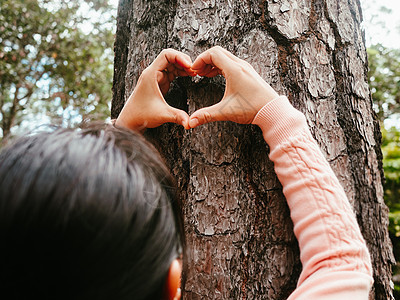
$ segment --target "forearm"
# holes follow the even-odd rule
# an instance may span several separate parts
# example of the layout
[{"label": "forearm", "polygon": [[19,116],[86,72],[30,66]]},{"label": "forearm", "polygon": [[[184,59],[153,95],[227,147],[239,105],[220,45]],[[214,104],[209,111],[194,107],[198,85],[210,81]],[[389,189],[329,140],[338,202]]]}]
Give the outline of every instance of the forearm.
[{"label": "forearm", "polygon": [[[371,270],[371,264],[368,252],[349,202],[342,188],[333,172],[310,133],[304,116],[292,107],[285,97],[281,97],[269,103],[258,114],[253,122],[261,127],[265,139],[271,148],[270,157],[274,164],[277,175],[283,186],[283,190],[289,206],[294,226],[294,231],[299,243],[303,268],[298,284],[298,288],[292,296],[317,296],[329,299],[326,294],[319,294],[331,289],[335,291],[334,297],[355,292],[359,295],[367,294],[372,283]],[[340,281],[345,277],[356,279],[346,281],[347,285]],[[318,292],[318,288],[321,284],[326,287]]]}]

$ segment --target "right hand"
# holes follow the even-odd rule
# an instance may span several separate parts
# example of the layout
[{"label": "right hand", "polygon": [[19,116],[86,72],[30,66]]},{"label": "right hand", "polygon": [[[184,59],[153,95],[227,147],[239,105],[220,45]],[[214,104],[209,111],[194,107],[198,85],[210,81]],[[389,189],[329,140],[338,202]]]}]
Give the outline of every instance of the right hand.
[{"label": "right hand", "polygon": [[192,66],[192,70],[201,76],[210,77],[214,77],[217,75],[223,75],[226,80],[226,86],[224,96],[220,102],[212,106],[199,109],[190,116],[189,121],[190,129],[206,123],[216,121],[231,121],[243,124],[250,124],[258,112],[265,104],[279,96],[273,88],[267,83],[260,76],[249,63],[240,59],[221,47],[216,46],[200,54],[194,62]]}]

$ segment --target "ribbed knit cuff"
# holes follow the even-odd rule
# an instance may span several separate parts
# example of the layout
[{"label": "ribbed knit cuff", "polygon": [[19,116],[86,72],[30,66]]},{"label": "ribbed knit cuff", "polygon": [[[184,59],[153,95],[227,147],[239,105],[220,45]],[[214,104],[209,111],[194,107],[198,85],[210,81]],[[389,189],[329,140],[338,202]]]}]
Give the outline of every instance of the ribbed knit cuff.
[{"label": "ribbed knit cuff", "polygon": [[298,135],[305,131],[309,131],[305,116],[299,111],[292,106],[286,96],[281,96],[268,103],[258,112],[253,121],[252,124],[258,125],[263,130],[263,135],[271,150],[289,139]]}]

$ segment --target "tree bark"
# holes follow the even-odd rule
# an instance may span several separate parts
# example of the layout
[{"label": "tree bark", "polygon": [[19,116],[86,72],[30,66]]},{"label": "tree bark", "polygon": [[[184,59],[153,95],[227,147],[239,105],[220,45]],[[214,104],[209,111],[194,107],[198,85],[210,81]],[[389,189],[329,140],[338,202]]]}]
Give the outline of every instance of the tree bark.
[{"label": "tree bark", "polygon": [[[116,117],[133,89],[141,72],[163,48],[174,48],[189,54],[193,58],[211,46],[220,45],[252,64],[262,77],[280,93],[288,96],[293,105],[305,114],[311,131],[347,193],[372,257],[375,281],[370,299],[391,299],[391,265],[394,261],[387,229],[388,211],[383,200],[382,182],[383,178],[380,129],[372,108],[372,102],[367,82],[367,59],[363,34],[359,28],[362,18],[359,0],[190,0],[162,0],[156,1],[120,0],[115,50],[115,72],[113,94],[112,118]],[[184,208],[187,244],[187,262],[184,273],[183,291],[184,299],[286,299],[294,289],[301,270],[298,247],[285,198],[268,156],[268,149],[258,128],[252,125],[240,125],[229,122],[217,122],[187,131],[177,125],[167,124],[147,132],[147,137],[157,144],[177,181]],[[166,98],[171,105],[185,110],[190,114],[197,109],[219,102],[224,92],[224,78],[201,79],[178,78]]]}]

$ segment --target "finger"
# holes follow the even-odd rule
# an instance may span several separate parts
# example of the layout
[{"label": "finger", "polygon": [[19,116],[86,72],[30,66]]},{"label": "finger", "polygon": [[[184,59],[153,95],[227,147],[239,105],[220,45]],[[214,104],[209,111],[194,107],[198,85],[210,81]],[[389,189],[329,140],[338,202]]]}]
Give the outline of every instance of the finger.
[{"label": "finger", "polygon": [[167,66],[166,71],[169,72],[173,72],[178,68],[176,67],[180,67],[177,65],[171,64]]},{"label": "finger", "polygon": [[223,51],[221,47],[214,47],[199,55],[194,62],[192,66],[192,70],[199,73],[205,69],[208,64],[219,69],[223,72],[232,70],[238,62],[234,60],[228,55]]},{"label": "finger", "polygon": [[179,65],[175,64],[171,64],[165,69],[169,72],[173,73],[176,77],[181,76],[195,76],[197,75],[194,71],[190,69],[186,69]]},{"label": "finger", "polygon": [[191,68],[189,69],[185,69],[185,73],[186,72],[188,76],[193,76],[191,77],[197,76],[197,73],[193,70]]},{"label": "finger", "polygon": [[[184,68],[181,66],[177,64],[173,64],[175,65],[170,65],[172,68],[186,71],[194,73],[192,72],[194,71],[190,68],[191,69]],[[168,69],[170,68],[169,66]]]},{"label": "finger", "polygon": [[171,107],[169,105],[169,113],[167,119],[166,117],[166,122],[170,122],[178,124],[184,126],[185,129],[190,129],[189,124],[189,116],[185,111]]},{"label": "finger", "polygon": [[159,85],[169,84],[170,83],[169,79],[169,75],[168,74],[170,73],[164,72],[157,72],[157,81]]},{"label": "finger", "polygon": [[179,68],[171,67],[173,68],[168,68],[169,71],[167,72],[171,72],[175,77],[182,76],[194,76],[193,74],[194,72],[190,70],[186,70],[182,68],[181,69]]},{"label": "finger", "polygon": [[178,64],[172,64],[174,65],[170,65],[177,69],[184,70],[185,68]]},{"label": "finger", "polygon": [[171,72],[167,71],[159,72],[157,72],[157,81],[162,95],[164,95],[168,92],[170,85],[176,77],[180,76],[182,77],[191,76],[195,76],[195,74],[193,71],[191,72],[187,70],[183,70],[175,69]]},{"label": "finger", "polygon": [[174,73],[170,73],[168,72],[167,74],[169,82],[171,83],[176,77]]},{"label": "finger", "polygon": [[211,65],[206,65],[204,69],[202,70],[201,71],[201,72],[203,76],[208,74],[209,72],[215,68],[216,67],[214,67]]},{"label": "finger", "polygon": [[210,77],[208,78],[214,77],[218,75],[222,75],[221,70],[220,70],[217,68],[213,68],[211,71],[204,75],[201,76]]},{"label": "finger", "polygon": [[176,76],[196,76],[197,74],[191,68],[187,69],[177,65],[174,65],[174,67],[176,67],[174,71],[174,74],[176,74]]},{"label": "finger", "polygon": [[214,68],[216,67],[212,65],[206,65],[204,69],[202,70],[204,73],[208,73],[210,71]]},{"label": "finger", "polygon": [[177,70],[177,76],[185,77],[186,76],[191,76],[190,73],[186,72],[188,71],[182,70]]},{"label": "finger", "polygon": [[158,72],[157,81],[160,84],[158,85],[170,84],[178,75],[177,71],[176,69],[171,72],[169,71]]},{"label": "finger", "polygon": [[169,73],[165,71],[163,72],[157,72],[157,77],[158,87],[162,95],[165,95],[168,91],[171,83],[173,79],[171,80],[169,77]]},{"label": "finger", "polygon": [[190,116],[189,120],[189,124],[190,128],[194,128],[200,125],[202,125],[210,122],[219,121],[224,121],[228,120],[228,116],[222,113],[224,104],[220,104],[223,102],[220,102],[212,106],[200,109],[195,112]]},{"label": "finger", "polygon": [[239,58],[224,48],[223,48],[219,46],[216,47],[220,49],[220,51],[221,51],[231,58],[233,60],[237,62],[242,62],[243,60]]},{"label": "finger", "polygon": [[196,73],[201,76],[206,77],[214,77],[219,74],[222,74],[222,71],[219,69],[210,65],[206,65],[204,69],[202,70],[196,70]]},{"label": "finger", "polygon": [[184,68],[185,69],[189,69],[191,68],[192,62],[189,56],[183,53],[173,49],[166,49],[161,52],[153,62],[151,66],[155,68],[160,71],[167,69],[171,64],[176,64]]}]

